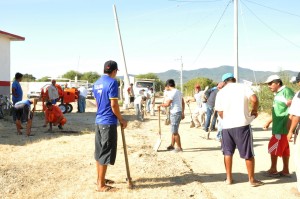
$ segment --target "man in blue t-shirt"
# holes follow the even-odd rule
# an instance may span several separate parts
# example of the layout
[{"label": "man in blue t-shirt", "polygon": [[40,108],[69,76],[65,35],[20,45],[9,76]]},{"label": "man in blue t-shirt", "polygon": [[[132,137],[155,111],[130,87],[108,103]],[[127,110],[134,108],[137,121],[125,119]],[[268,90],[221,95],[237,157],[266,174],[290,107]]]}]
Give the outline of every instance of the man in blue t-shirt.
[{"label": "man in blue t-shirt", "polygon": [[[22,88],[20,84],[20,83],[22,80],[23,74],[17,72],[15,75],[15,80],[13,81],[12,88],[12,98],[13,104],[14,106],[17,102],[22,101],[23,93]],[[14,111],[13,113],[13,120],[15,123],[16,119],[16,115]]]},{"label": "man in blue t-shirt", "polygon": [[94,97],[95,97],[97,105],[97,110],[95,122],[96,127],[95,130],[95,157],[97,169],[97,191],[102,192],[114,191],[117,189],[106,184],[114,182],[105,178],[108,163],[109,164],[114,165],[116,157],[117,145],[117,121],[119,120],[120,124],[122,128],[127,128],[127,121],[123,119],[123,118],[120,112],[118,101],[118,84],[115,78],[117,74],[118,68],[116,61],[109,61],[105,62],[104,67],[104,74],[94,83],[93,88]]},{"label": "man in blue t-shirt", "polygon": [[[27,122],[26,129],[26,135],[29,136],[31,135],[31,130],[33,114],[34,111],[37,103],[37,99],[27,99],[29,100],[24,100],[17,102],[14,106],[14,111],[16,115],[16,126],[18,135],[20,135],[22,134],[21,129],[21,123],[23,122]],[[31,109],[31,103],[34,106],[32,110]]]},{"label": "man in blue t-shirt", "polygon": [[21,87],[20,83],[22,80],[23,74],[19,73],[16,73],[15,75],[15,79],[12,85],[12,98],[13,104],[15,104],[20,101],[22,101],[23,92]]}]

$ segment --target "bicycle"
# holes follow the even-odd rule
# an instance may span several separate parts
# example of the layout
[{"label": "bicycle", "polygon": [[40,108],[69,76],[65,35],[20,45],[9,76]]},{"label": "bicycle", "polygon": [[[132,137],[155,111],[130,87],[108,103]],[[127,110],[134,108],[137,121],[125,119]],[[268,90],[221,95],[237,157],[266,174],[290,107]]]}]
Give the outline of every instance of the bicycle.
[{"label": "bicycle", "polygon": [[13,109],[13,105],[10,101],[8,96],[0,95],[0,119],[3,119],[7,114],[11,116],[12,114]]}]

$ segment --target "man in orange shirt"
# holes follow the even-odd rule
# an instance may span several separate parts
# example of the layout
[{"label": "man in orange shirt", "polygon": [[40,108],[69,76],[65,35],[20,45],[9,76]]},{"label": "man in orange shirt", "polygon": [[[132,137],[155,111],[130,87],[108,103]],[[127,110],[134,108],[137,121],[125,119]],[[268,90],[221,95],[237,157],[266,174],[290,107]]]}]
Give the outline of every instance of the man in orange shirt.
[{"label": "man in orange shirt", "polygon": [[49,122],[50,124],[49,132],[50,131],[52,131],[52,123],[55,127],[57,124],[59,129],[63,129],[62,127],[67,121],[62,112],[58,106],[54,105],[49,101],[46,104],[46,108],[47,108],[45,112],[45,122],[44,127],[46,127]]}]

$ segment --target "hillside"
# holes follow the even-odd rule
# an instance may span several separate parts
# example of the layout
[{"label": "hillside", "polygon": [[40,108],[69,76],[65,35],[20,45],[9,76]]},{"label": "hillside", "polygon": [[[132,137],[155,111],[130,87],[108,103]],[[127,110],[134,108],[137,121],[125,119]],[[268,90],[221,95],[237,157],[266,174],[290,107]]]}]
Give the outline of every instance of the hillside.
[{"label": "hillside", "polygon": [[[190,71],[183,70],[183,81],[184,83],[192,79],[199,77],[205,77],[213,80],[217,82],[221,81],[221,76],[225,73],[234,71],[233,66],[219,66],[221,67],[211,68],[202,68],[195,70],[188,70]],[[267,77],[273,74],[278,74],[278,72],[264,71],[254,71],[250,69],[239,67],[239,71],[240,79],[258,83],[263,82],[267,79]],[[165,81],[170,78],[174,78],[175,82],[180,82],[180,72],[177,70],[168,70],[168,71],[160,73],[156,73],[159,78],[163,81]],[[287,70],[280,72],[281,73],[286,74],[288,79],[293,76],[297,76],[298,72]]]}]

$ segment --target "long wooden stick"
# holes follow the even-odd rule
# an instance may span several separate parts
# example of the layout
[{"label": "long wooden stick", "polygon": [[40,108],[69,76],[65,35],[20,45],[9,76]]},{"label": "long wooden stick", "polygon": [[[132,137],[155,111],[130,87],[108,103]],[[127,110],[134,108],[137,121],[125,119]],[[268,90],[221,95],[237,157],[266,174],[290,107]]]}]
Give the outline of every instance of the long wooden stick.
[{"label": "long wooden stick", "polygon": [[127,179],[126,179],[128,183],[128,188],[132,189],[133,188],[132,179],[131,180],[129,165],[127,152],[126,139],[125,141],[124,127],[123,129],[121,123],[120,122],[121,131],[123,146],[125,160],[126,168]]}]

